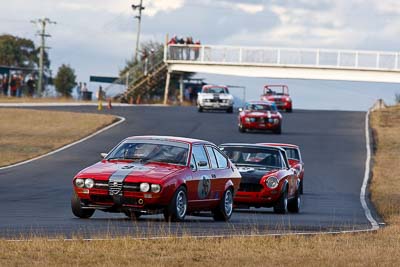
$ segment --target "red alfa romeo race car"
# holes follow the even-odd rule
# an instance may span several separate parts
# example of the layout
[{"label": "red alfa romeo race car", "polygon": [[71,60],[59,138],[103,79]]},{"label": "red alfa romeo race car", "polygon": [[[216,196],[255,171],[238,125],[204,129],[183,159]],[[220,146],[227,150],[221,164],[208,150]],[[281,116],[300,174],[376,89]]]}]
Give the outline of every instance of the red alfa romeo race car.
[{"label": "red alfa romeo race car", "polygon": [[289,94],[288,86],[284,85],[265,85],[264,88],[263,95],[261,96],[261,100],[275,102],[278,109],[284,110],[287,112],[292,112],[292,100]]},{"label": "red alfa romeo race car", "polygon": [[230,144],[223,144],[219,146],[224,152],[238,168],[242,176],[239,190],[234,198],[234,203],[236,208],[263,207],[273,207],[275,213],[286,213],[287,211],[297,213],[300,211],[301,200],[299,190],[299,185],[300,181],[295,172],[290,166],[284,149],[274,146],[268,146],[257,144],[247,144],[234,143]]},{"label": "red alfa romeo race car", "polygon": [[300,179],[299,192],[301,194],[303,194],[303,190],[304,170],[304,162],[303,162],[299,146],[293,144],[271,143],[263,143],[260,145],[273,146],[280,147],[284,149],[286,153],[290,166],[296,170],[298,178]]},{"label": "red alfa romeo race car", "polygon": [[210,142],[194,139],[175,137],[151,136],[138,136],[126,138],[107,154],[103,153],[104,159],[97,163],[79,172],[73,179],[73,194],[71,204],[73,214],[80,218],[90,218],[97,209],[107,212],[122,212],[134,219],[144,214],[163,213],[166,220],[171,221],[180,221],[184,220],[185,215],[202,211],[212,211],[214,219],[218,221],[226,221],[230,219],[233,208],[233,198],[239,187],[241,176],[237,169],[220,149]]},{"label": "red alfa romeo race car", "polygon": [[270,130],[274,133],[281,134],[282,130],[282,115],[278,111],[276,107],[275,103],[266,101],[251,101],[246,103],[244,108],[239,108],[238,126],[240,132],[244,132],[251,129],[256,130]]}]

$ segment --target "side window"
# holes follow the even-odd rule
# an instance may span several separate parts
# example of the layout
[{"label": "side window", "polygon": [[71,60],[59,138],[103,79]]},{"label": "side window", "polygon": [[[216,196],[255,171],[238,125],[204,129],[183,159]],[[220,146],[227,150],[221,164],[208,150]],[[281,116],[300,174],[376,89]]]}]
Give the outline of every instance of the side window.
[{"label": "side window", "polygon": [[226,157],[219,151],[217,149],[213,149],[214,151],[214,153],[216,157],[219,169],[220,168],[227,168],[228,166],[228,161]]},{"label": "side window", "polygon": [[190,163],[190,167],[192,171],[196,171],[197,170],[197,166],[195,157],[193,153],[192,154],[192,155]]},{"label": "side window", "polygon": [[211,167],[214,169],[218,168],[217,161],[217,160],[214,154],[213,149],[212,147],[208,146],[206,146],[207,152],[211,163]]},{"label": "side window", "polygon": [[[203,146],[197,145],[195,146],[193,146],[192,151],[194,156],[196,160],[197,168],[200,169],[208,169],[210,168],[207,156]],[[203,167],[199,165],[202,163],[204,163]]]}]

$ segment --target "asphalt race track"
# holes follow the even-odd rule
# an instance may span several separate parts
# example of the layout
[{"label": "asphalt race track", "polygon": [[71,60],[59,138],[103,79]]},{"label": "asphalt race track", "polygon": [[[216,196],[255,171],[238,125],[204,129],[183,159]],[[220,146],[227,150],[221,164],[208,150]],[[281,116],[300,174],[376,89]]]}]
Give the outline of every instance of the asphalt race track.
[{"label": "asphalt race track", "polygon": [[[239,133],[237,129],[236,115],[216,112],[200,113],[193,107],[135,107],[118,107],[102,113],[116,114],[126,118],[125,122],[82,143],[55,154],[27,164],[0,171],[0,237],[9,238],[17,238],[28,235],[67,237],[77,236],[87,238],[111,236],[128,234],[137,237],[173,235],[214,235],[282,233],[302,231],[331,231],[362,229],[368,229],[370,226],[360,202],[360,190],[363,180],[366,156],[365,139],[365,112],[315,111],[296,110],[292,113],[284,113],[283,135],[276,135],[269,133]],[[106,152],[124,138],[133,135],[173,135],[205,139],[218,144],[226,142],[282,142],[301,145],[305,168],[304,193],[302,200],[302,209],[300,214],[276,215],[269,209],[236,210],[228,223],[215,222],[206,214],[201,217],[188,216],[184,223],[165,223],[161,215],[143,216],[137,222],[129,220],[122,214],[114,214],[97,211],[91,219],[78,219],[71,214],[70,199],[72,191],[72,178],[79,170],[100,160],[99,153]],[[51,109],[85,112],[97,112],[95,107],[52,107]]]}]

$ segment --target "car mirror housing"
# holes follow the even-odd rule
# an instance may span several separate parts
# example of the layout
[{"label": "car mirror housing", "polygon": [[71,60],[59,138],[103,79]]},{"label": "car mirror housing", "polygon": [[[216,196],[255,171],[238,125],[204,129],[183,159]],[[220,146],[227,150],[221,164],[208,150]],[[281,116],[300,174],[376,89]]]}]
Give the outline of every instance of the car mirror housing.
[{"label": "car mirror housing", "polygon": [[105,159],[104,158],[109,154],[105,153],[100,153],[101,158]]},{"label": "car mirror housing", "polygon": [[198,167],[205,167],[209,164],[205,161],[200,161],[197,163]]}]

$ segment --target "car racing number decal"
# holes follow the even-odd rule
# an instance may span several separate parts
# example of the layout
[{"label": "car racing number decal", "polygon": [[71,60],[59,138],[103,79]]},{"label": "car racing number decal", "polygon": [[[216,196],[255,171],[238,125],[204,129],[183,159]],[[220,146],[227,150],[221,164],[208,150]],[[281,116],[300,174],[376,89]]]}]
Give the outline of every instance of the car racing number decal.
[{"label": "car racing number decal", "polygon": [[211,180],[209,176],[203,175],[199,181],[198,188],[198,195],[199,199],[205,199],[209,194],[211,190]]}]

